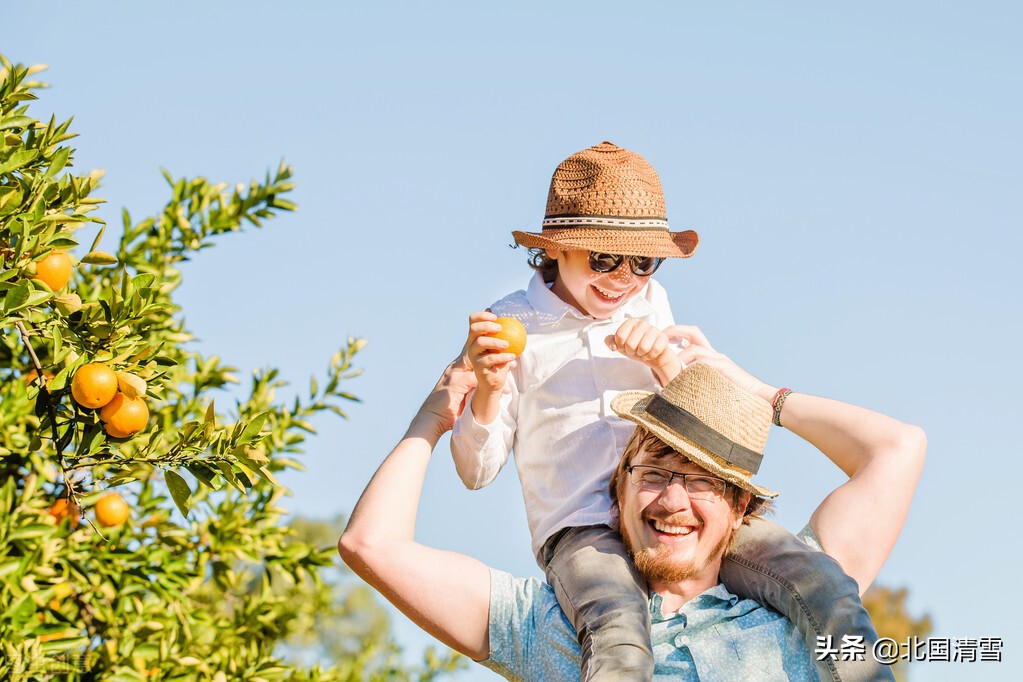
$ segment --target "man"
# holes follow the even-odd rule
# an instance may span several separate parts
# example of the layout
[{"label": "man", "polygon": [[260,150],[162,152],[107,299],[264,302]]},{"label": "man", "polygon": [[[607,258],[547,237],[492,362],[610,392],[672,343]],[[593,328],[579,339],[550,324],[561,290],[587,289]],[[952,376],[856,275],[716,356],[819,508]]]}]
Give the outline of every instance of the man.
[{"label": "man", "polygon": [[[823,451],[850,479],[825,498],[800,536],[821,546],[865,590],[891,550],[903,524],[923,462],[926,441],[920,430],[867,410],[831,400],[777,390],[761,382],[704,343],[693,343],[680,355],[687,368],[657,396],[640,392],[624,392],[614,403],[617,412],[645,428],[629,445],[612,483],[619,526],[628,549],[650,584],[657,679],[817,679],[813,656],[793,624],[751,600],[742,600],[728,592],[717,579],[732,534],[773,492],[752,483],[745,459],[761,453],[772,418]],[[460,360],[449,367],[412,422],[405,436],[377,471],[360,500],[338,545],[343,560],[421,627],[447,645],[511,679],[578,679],[578,644],[549,587],[537,580],[516,580],[467,556],[422,546],[413,537],[419,497],[432,449],[460,412],[473,378]]]}]

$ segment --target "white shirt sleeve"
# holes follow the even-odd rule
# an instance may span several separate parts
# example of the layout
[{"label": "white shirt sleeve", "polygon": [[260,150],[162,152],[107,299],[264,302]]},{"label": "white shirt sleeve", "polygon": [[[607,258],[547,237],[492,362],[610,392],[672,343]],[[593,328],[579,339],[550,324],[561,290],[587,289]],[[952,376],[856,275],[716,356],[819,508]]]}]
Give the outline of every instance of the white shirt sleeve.
[{"label": "white shirt sleeve", "polygon": [[510,371],[506,383],[507,392],[502,395],[499,416],[488,425],[479,424],[474,418],[471,408],[472,392],[468,397],[465,410],[455,422],[450,441],[450,447],[456,470],[464,485],[473,490],[481,488],[491,483],[509,459],[515,435],[518,394],[514,373]]}]

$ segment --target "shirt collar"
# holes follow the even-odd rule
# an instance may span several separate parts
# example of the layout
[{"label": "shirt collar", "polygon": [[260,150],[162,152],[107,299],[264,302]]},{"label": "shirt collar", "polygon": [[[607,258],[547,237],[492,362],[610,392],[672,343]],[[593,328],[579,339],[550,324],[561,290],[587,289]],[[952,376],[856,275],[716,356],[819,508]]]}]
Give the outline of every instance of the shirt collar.
[{"label": "shirt collar", "polygon": [[[584,321],[592,319],[564,301],[552,292],[549,285],[543,281],[541,273],[535,272],[529,283],[526,293],[526,299],[536,312],[536,319],[542,325],[554,324],[560,322],[567,314]],[[644,318],[653,314],[654,310],[646,295],[650,286],[649,282],[637,295],[633,297],[615,312],[608,322],[622,322],[626,315],[631,318]]]},{"label": "shirt collar", "polygon": [[700,610],[713,608],[726,609],[733,607],[741,601],[739,597],[728,590],[723,583],[719,583],[686,602],[676,613],[663,614],[663,598],[661,594],[651,591],[649,603],[652,622],[668,621],[677,618],[688,619],[688,615]]}]

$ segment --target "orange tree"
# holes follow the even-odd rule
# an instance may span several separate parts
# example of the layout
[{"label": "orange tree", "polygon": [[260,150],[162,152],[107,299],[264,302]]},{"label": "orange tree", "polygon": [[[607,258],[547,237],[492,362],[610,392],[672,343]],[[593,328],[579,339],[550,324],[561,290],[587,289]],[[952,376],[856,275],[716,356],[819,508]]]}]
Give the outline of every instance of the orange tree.
[{"label": "orange tree", "polygon": [[[402,666],[399,650],[378,618],[381,609],[322,573],[336,558],[332,544],[318,546],[295,535],[285,524],[277,472],[300,466],[295,458],[318,412],[344,413],[340,405],[355,398],[343,390],[343,381],[357,373],[351,361],[364,342],[350,338],[328,363],[327,375],[286,405],[274,397],[284,383],[275,368],[254,372],[249,387],[236,389],[231,414],[218,410],[213,395],[233,381],[232,368],[193,349],[173,294],[184,276],[178,265],[221,235],[290,210],[291,169],[283,164],[263,180],[231,188],[202,179],[167,179],[172,197],[158,214],[135,223],[126,211],[115,254],[97,250],[105,225],[94,213],[99,173],[74,174],[70,122],[37,121],[28,110],[42,84],[32,79],[41,68],[14,65],[0,55],[0,456],[0,679],[25,680],[60,674],[72,679],[267,679],[428,679],[460,665],[457,658],[427,652],[422,665]],[[112,391],[83,406],[85,388],[71,394],[76,372],[88,365],[77,384],[109,390],[109,376],[95,365],[114,370],[119,398],[146,403],[127,432],[98,406]],[[288,646],[310,623],[345,630],[348,645],[331,647],[331,660],[297,663]],[[85,251],[65,284],[67,254]],[[117,510],[97,520],[97,501]],[[321,613],[333,613],[344,623],[326,623]],[[81,235],[92,239],[90,249],[79,248]]]}]

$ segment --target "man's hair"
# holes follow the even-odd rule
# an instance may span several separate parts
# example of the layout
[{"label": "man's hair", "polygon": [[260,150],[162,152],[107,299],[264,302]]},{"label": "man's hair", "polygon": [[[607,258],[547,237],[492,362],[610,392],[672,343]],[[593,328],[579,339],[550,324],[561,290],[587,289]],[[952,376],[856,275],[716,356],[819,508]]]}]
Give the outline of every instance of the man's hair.
[{"label": "man's hair", "polygon": [[[668,457],[688,459],[685,454],[674,449],[644,427],[637,425],[616,468],[611,475],[609,490],[611,501],[612,528],[620,533],[620,509],[619,502],[624,486],[629,482],[629,475],[626,469],[639,452],[643,451],[655,458]],[[743,525],[749,525],[749,519],[761,518],[772,509],[770,500],[750,493],[750,497],[743,516]],[[738,512],[741,506],[743,489],[731,483],[727,483],[725,492],[733,511]]]},{"label": "man's hair", "polygon": [[538,247],[527,248],[529,266],[541,274],[545,283],[550,284],[554,282],[558,273],[558,263],[556,259],[553,259],[546,255],[546,250]]}]

